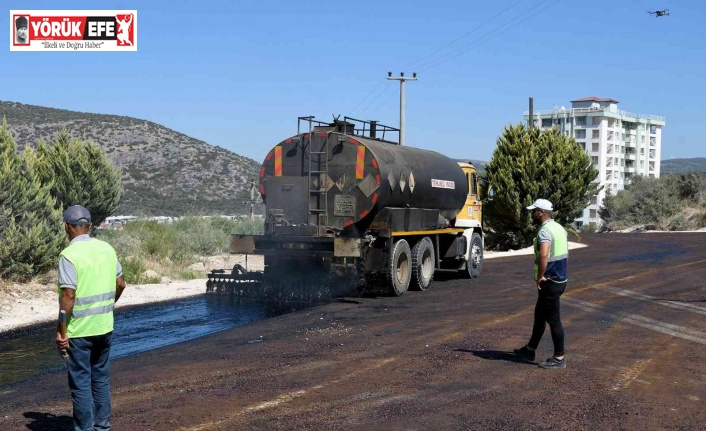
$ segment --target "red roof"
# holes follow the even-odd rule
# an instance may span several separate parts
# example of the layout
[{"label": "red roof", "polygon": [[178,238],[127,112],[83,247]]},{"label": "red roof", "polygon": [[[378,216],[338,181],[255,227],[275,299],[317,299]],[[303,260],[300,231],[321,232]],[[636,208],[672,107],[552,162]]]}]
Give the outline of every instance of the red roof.
[{"label": "red roof", "polygon": [[573,103],[576,102],[602,102],[615,103],[619,103],[618,101],[613,99],[607,98],[599,98],[595,96],[589,96],[591,97],[587,97],[580,99],[570,101]]}]

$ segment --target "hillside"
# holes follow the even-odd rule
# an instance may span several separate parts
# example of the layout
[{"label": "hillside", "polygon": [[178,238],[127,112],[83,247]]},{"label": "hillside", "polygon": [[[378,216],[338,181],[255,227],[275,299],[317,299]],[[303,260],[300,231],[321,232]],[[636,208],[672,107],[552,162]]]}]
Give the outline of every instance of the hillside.
[{"label": "hillside", "polygon": [[[94,142],[102,147],[110,159],[123,170],[122,181],[126,192],[116,213],[135,215],[228,214],[245,214],[249,212],[250,191],[249,180],[259,178],[259,162],[190,137],[152,122],[124,116],[93,114],[0,101],[0,115],[6,118],[11,132],[20,150],[28,145],[35,146],[39,139],[51,141],[62,127],[68,128],[72,137]],[[259,207],[255,210],[261,214],[263,208]]]},{"label": "hillside", "polygon": [[702,157],[696,158],[669,159],[661,161],[661,173],[684,173],[689,172],[702,173],[706,173],[706,158]]}]

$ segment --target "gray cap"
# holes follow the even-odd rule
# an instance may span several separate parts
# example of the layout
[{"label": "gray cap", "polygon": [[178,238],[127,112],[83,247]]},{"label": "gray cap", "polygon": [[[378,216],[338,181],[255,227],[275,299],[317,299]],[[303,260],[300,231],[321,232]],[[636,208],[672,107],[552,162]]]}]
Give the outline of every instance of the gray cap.
[{"label": "gray cap", "polygon": [[68,208],[64,213],[64,221],[69,224],[76,225],[87,225],[91,224],[91,215],[89,211],[84,207],[79,205],[75,205]]}]

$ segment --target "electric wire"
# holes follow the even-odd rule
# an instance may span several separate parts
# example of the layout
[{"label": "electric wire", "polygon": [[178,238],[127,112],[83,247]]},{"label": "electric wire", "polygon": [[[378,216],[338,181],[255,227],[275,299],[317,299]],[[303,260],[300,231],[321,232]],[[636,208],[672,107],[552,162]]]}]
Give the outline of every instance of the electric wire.
[{"label": "electric wire", "polygon": [[[505,13],[513,7],[524,0],[516,0],[507,7],[492,17],[465,33],[461,36],[448,43],[442,47],[425,56],[403,66],[402,69],[406,68],[429,58],[440,52],[478,30],[487,24],[493,21]],[[357,113],[356,109],[366,101],[386,80],[383,79],[362,99],[357,103],[351,111],[352,115],[356,115]],[[361,116],[371,107],[373,102],[370,102],[370,104],[360,111]],[[385,89],[374,98],[373,101],[380,98],[388,89]],[[376,108],[373,112],[377,111],[384,102]],[[385,100],[385,101],[389,99],[389,95]]]},{"label": "electric wire", "polygon": [[391,81],[388,81],[388,86],[373,99],[362,109],[360,113],[362,114],[366,112],[375,105],[375,102],[381,97],[387,93],[394,94],[395,85],[393,85]]},{"label": "electric wire", "polygon": [[357,108],[371,96],[371,95],[387,80],[383,79],[378,82],[378,84],[362,99],[349,111],[353,114],[355,113]]},{"label": "electric wire", "polygon": [[[471,42],[432,62],[422,65],[418,74],[445,63],[473,49],[478,47],[516,27],[552,6],[562,0],[557,0],[536,11],[518,22],[514,22],[548,0],[543,0],[543,1],[518,15],[502,25],[488,32]],[[511,24],[511,26],[503,29],[505,27]]]},{"label": "electric wire", "polygon": [[438,49],[423,57],[409,63],[408,63],[399,69],[405,69],[411,67],[416,64],[431,57],[470,35],[502,15],[516,5],[525,0],[516,0],[507,7],[489,19],[465,33],[459,37],[450,42]]}]

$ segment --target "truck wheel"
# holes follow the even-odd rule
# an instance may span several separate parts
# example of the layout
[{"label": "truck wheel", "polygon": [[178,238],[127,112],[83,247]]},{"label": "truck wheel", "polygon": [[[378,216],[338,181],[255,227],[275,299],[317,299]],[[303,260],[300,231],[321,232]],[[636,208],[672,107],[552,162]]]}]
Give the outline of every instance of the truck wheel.
[{"label": "truck wheel", "polygon": [[419,291],[423,291],[430,287],[433,280],[435,268],[435,256],[433,244],[429,237],[425,237],[413,247],[411,252],[412,258],[412,282],[410,286],[411,290]]},{"label": "truck wheel", "polygon": [[411,276],[411,269],[410,248],[408,243],[405,239],[400,239],[393,245],[388,272],[388,285],[391,296],[401,296],[405,294],[409,287]]},{"label": "truck wheel", "polygon": [[477,233],[473,233],[469,246],[470,249],[469,254],[469,258],[465,264],[465,268],[459,271],[464,278],[477,278],[481,272],[483,260],[483,249],[481,236]]}]

